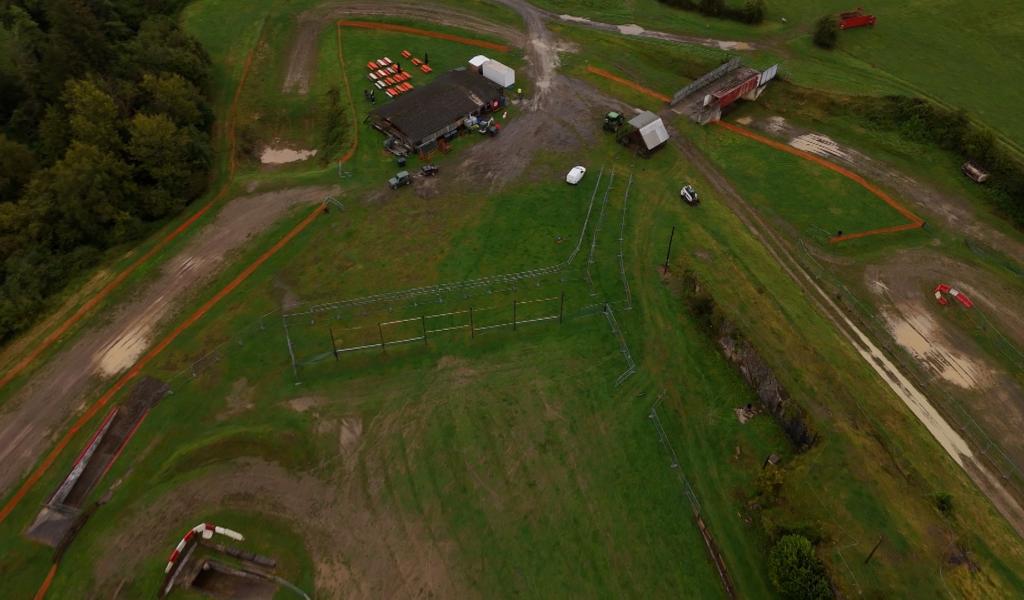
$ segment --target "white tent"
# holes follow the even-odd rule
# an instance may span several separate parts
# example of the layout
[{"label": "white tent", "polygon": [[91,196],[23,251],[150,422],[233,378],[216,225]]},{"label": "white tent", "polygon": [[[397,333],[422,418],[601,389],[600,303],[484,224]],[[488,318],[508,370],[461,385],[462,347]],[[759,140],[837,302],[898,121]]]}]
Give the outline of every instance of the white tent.
[{"label": "white tent", "polygon": [[648,111],[643,111],[628,122],[637,129],[647,149],[652,150],[665,142],[670,138],[661,118],[652,112]]},{"label": "white tent", "polygon": [[515,83],[515,73],[513,69],[493,59],[482,64],[482,73],[485,78],[503,87],[509,87]]}]

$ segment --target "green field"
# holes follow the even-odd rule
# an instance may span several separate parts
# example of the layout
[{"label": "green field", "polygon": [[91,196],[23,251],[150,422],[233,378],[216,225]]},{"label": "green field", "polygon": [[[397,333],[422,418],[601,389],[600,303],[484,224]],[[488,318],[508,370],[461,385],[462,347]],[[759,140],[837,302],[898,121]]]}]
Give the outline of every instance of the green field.
[{"label": "green field", "polygon": [[[1012,597],[1024,590],[1024,548],[1006,522],[715,193],[710,184],[671,145],[647,161],[631,156],[607,135],[574,154],[538,149],[522,178],[497,191],[445,176],[475,143],[501,149],[502,138],[461,138],[450,155],[437,155],[443,189],[433,195],[383,189],[395,168],[379,134],[361,122],[369,109],[360,92],[369,58],[427,49],[436,72],[463,64],[476,48],[388,32],[341,29],[341,49],[330,23],[319,33],[316,75],[308,97],[280,93],[297,7],[261,2],[245,15],[226,1],[191,4],[184,19],[214,57],[217,107],[228,106],[245,53],[258,49],[239,112],[252,138],[317,147],[325,90],[342,85],[339,49],[352,87],[359,150],[343,168],[315,160],[272,170],[243,160],[236,184],[271,189],[311,183],[339,182],[344,209],[326,213],[160,355],[145,371],[170,383],[174,391],[155,408],[91,499],[113,491],[65,553],[48,598],[145,597],[156,592],[170,548],[188,527],[207,518],[247,533],[246,548],[281,559],[278,572],[316,597],[348,596],[535,597],[724,597],[680,482],[688,479],[741,598],[774,597],[765,558],[772,536],[792,530],[812,533],[836,589],[845,597]],[[718,128],[702,128],[674,124],[722,169],[742,195],[780,225],[829,249],[823,235],[902,223],[900,216],[862,188],[837,174]],[[741,424],[734,411],[757,399],[680,298],[680,274],[690,269],[810,416],[820,442],[800,454],[766,414]],[[665,92],[688,81],[674,66],[712,64],[720,57],[559,27],[557,31],[595,55],[563,54],[564,72],[581,76],[588,61]],[[475,309],[488,324],[508,319],[510,303],[566,295],[566,318],[471,334],[462,328],[420,341],[331,357],[332,336],[344,345],[371,344],[380,322]],[[51,552],[19,536],[76,457],[69,449],[0,528],[0,569],[11,597],[31,597],[49,569]],[[304,306],[557,264],[568,257],[579,238],[581,252],[564,272],[516,284],[425,295],[288,319],[298,364],[292,365],[279,310],[287,295]],[[309,209],[298,209],[250,243],[182,312],[186,315],[292,227]],[[704,29],[705,19],[659,6],[650,0],[598,16],[661,19],[661,28]],[[784,478],[780,495],[766,504],[757,494],[764,459],[778,453]],[[610,303],[638,371],[618,387],[615,380],[626,367],[621,348],[598,305]],[[855,246],[842,257],[858,259],[896,244],[922,243],[913,238]],[[801,35],[793,18],[761,27],[764,38]],[[701,189],[704,203],[695,210],[680,202],[677,189],[686,181]],[[669,277],[658,272],[671,228],[677,227]],[[561,178],[577,162],[590,169],[580,186],[568,187]],[[933,505],[937,492],[955,497],[956,513],[946,518]],[[515,309],[518,319],[554,314],[550,303]],[[648,417],[655,403],[677,465]],[[390,340],[418,335],[416,320],[389,329]],[[962,545],[980,570],[950,563],[949,556]],[[644,101],[588,76],[587,81],[642,107]],[[722,32],[742,36],[747,27],[715,21]],[[84,445],[96,422],[77,434],[72,450]],[[864,560],[881,535],[887,540],[869,565]],[[523,52],[515,50],[501,60],[521,68]],[[626,303],[619,252],[633,301]]]},{"label": "green field", "polygon": [[739,187],[744,197],[762,211],[783,221],[805,236],[827,246],[829,237],[841,232],[850,233],[905,224],[906,219],[865,188],[843,176],[804,159],[781,151],[717,127],[696,127],[682,121],[681,130],[713,160],[728,170],[731,180]]},{"label": "green field", "polygon": [[618,3],[593,2],[589,0],[539,0],[537,4],[555,12],[582,16],[613,23],[635,23],[649,29],[733,40],[752,40],[763,47],[754,57],[781,60],[783,72],[797,84],[847,93],[895,93],[926,96],[949,106],[962,107],[1020,149],[1024,144],[1024,116],[1006,109],[1024,99],[1019,85],[1001,85],[997,81],[1018,82],[1024,75],[1024,67],[1011,49],[1024,47],[1024,15],[1013,0],[1001,0],[967,8],[956,0],[888,2],[864,7],[879,18],[876,27],[840,32],[839,49],[830,52],[814,48],[809,39],[813,24],[823,14],[850,10],[856,6],[842,0],[810,3],[800,0],[768,0],[766,22],[755,27],[675,9],[653,0],[634,0]]}]

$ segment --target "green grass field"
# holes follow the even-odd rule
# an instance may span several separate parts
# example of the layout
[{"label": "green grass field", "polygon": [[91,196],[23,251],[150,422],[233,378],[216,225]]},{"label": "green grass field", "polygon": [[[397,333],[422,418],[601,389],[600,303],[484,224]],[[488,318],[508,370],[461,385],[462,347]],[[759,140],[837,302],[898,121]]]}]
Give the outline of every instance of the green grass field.
[{"label": "green grass field", "polygon": [[831,52],[815,48],[809,40],[813,24],[820,16],[856,7],[842,0],[810,3],[799,0],[769,0],[766,23],[753,27],[726,20],[706,18],[694,12],[673,9],[654,0],[634,0],[618,3],[594,2],[590,0],[540,0],[536,3],[559,14],[566,13],[614,23],[636,23],[649,29],[735,40],[752,40],[764,46],[754,57],[781,60],[783,72],[797,84],[847,93],[896,93],[925,96],[950,106],[962,107],[1020,149],[1024,144],[1024,116],[1008,109],[1022,100],[1020,86],[995,83],[1019,81],[1024,74],[1024,68],[1010,49],[1024,47],[1024,16],[1012,0],[1002,0],[968,8],[955,0],[898,2],[888,2],[864,7],[879,18],[876,27],[842,31],[838,49]]},{"label": "green grass field", "polygon": [[[938,598],[948,592],[975,597],[1012,597],[1024,589],[1024,551],[1011,529],[902,404],[890,393],[692,167],[670,146],[647,161],[628,155],[606,135],[578,156],[538,151],[525,178],[496,193],[451,180],[437,197],[418,197],[409,189],[381,196],[384,180],[395,168],[377,133],[361,124],[359,149],[340,180],[334,166],[313,161],[274,171],[243,163],[238,185],[256,181],[266,189],[313,182],[340,182],[345,208],[322,216],[154,361],[146,372],[170,382],[175,392],[156,407],[92,498],[116,486],[65,555],[48,597],[110,596],[124,579],[121,598],[154,594],[167,553],[186,528],[209,518],[248,533],[247,548],[282,559],[280,574],[319,597],[343,590],[404,597],[425,590],[446,596],[723,597],[680,485],[680,472],[690,480],[741,598],[773,597],[764,559],[769,542],[765,528],[814,530],[835,586],[845,596]],[[389,313],[402,317],[567,292],[571,318],[469,337],[464,330],[389,349],[305,362],[293,373],[278,310],[286,293],[310,303],[485,276],[560,262],[575,244],[601,166],[616,173],[595,248],[590,280],[585,277],[591,232],[567,277],[474,297],[445,296],[436,302],[320,316],[301,326],[302,357],[314,357],[330,347],[328,328],[371,324]],[[788,155],[717,129],[684,129],[748,198],[796,229],[852,229],[893,219],[894,212],[851,182]],[[219,64],[235,64],[265,31],[242,111],[269,115],[259,134],[316,144],[316,96],[340,81],[333,26],[321,32],[314,90],[307,98],[281,97],[279,92],[292,8],[279,8],[263,24],[219,1],[192,4],[185,18]],[[671,265],[675,276],[692,269],[811,417],[822,440],[799,455],[767,415],[740,424],[733,412],[755,398],[679,299],[677,279],[658,273],[671,227],[678,227]],[[0,569],[11,597],[30,597],[49,568],[50,552],[18,535],[75,459],[69,450],[0,528]],[[419,41],[392,33],[342,30],[342,42],[359,122],[368,108],[358,92],[366,55],[392,54]],[[642,60],[612,64],[652,87],[672,83],[674,53],[645,43]],[[300,208],[250,244],[208,289],[218,289],[305,214]],[[779,453],[786,476],[781,497],[770,506],[753,506],[757,480],[768,453]],[[626,368],[617,342],[601,313],[585,315],[587,304],[610,300],[639,371],[618,388],[614,380]],[[622,250],[635,306],[625,310],[618,268],[619,228],[628,173],[633,173]],[[431,64],[456,66],[475,50],[430,39]],[[659,413],[680,462],[674,469],[647,416],[659,396]],[[677,195],[682,182],[693,182],[705,195],[700,209],[685,207]],[[564,165],[579,161],[591,170],[578,188],[564,185]],[[451,155],[437,157],[444,170],[471,144],[500,144],[501,139],[459,139]],[[947,562],[959,542],[969,547],[978,572]],[[954,495],[957,516],[944,518],[932,504],[937,491]],[[227,98],[237,72],[218,66],[218,98]],[[604,59],[629,48],[603,36],[595,40]],[[887,541],[869,565],[863,559],[882,535]],[[564,62],[571,75],[586,65],[578,55]],[[93,431],[86,427],[71,446],[78,449]],[[502,59],[521,66],[519,52]]]},{"label": "green grass field", "polygon": [[866,189],[837,173],[827,170],[816,164],[717,127],[698,127],[681,121],[680,130],[698,145],[709,157],[728,171],[731,179],[747,199],[762,211],[784,221],[805,236],[823,245],[828,245],[828,238],[840,232],[849,233],[905,224],[906,219]]}]

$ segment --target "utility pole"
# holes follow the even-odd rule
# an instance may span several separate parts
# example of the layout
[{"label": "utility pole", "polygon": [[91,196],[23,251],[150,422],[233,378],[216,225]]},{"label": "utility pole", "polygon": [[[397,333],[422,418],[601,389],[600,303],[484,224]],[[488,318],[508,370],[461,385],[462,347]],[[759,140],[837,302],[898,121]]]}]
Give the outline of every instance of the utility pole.
[{"label": "utility pole", "polygon": [[670,236],[664,264],[663,266],[663,270],[666,274],[669,269],[669,262],[671,250],[672,245],[676,228],[677,227],[673,226]]}]

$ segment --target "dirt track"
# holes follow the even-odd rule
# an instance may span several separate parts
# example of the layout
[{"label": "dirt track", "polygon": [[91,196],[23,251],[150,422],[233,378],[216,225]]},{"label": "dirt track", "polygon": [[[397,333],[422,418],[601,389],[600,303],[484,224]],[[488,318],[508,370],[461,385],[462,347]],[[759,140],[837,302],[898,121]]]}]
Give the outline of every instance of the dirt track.
[{"label": "dirt track", "polygon": [[324,195],[337,191],[328,187],[310,187],[238,198],[228,203],[213,222],[202,229],[181,252],[164,265],[156,279],[143,287],[136,296],[117,307],[107,323],[81,335],[74,344],[60,352],[34,375],[5,405],[0,418],[0,493],[5,496],[51,444],[54,433],[75,412],[83,407],[85,398],[93,394],[108,378],[125,370],[151,345],[153,335],[166,317],[171,316],[178,307],[222,269],[231,253],[279,219],[294,205],[318,202]]}]

